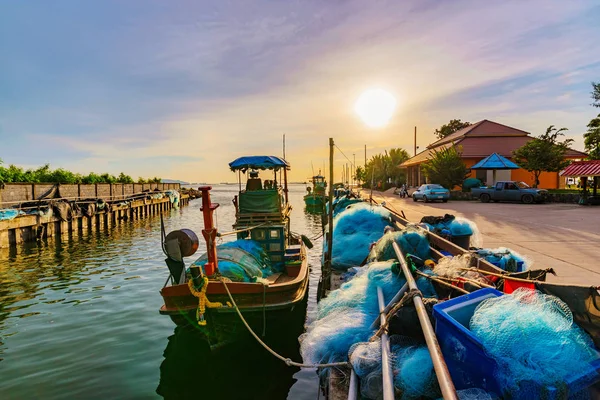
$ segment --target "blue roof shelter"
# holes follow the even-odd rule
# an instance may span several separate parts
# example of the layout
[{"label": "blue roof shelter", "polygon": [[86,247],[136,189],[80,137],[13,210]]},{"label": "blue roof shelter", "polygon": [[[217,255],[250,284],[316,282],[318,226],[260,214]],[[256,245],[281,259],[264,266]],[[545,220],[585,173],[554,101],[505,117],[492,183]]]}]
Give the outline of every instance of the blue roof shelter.
[{"label": "blue roof shelter", "polygon": [[496,170],[504,170],[517,169],[521,168],[518,165],[497,153],[492,153],[491,155],[485,158],[477,163],[471,167],[471,169],[488,170],[493,170],[493,183],[496,184]]}]

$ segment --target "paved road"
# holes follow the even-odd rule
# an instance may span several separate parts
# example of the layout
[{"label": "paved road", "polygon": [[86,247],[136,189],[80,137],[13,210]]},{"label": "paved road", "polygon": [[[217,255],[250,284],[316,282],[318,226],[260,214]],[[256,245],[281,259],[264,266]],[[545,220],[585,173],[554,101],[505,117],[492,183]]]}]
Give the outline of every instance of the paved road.
[{"label": "paved road", "polygon": [[416,203],[411,199],[402,199],[395,195],[373,195],[379,201],[384,200],[397,210],[403,210],[410,221],[419,221],[425,215],[443,215],[447,213],[468,218],[476,223],[481,233],[483,244],[486,248],[509,247],[534,261],[534,268],[543,268],[552,267],[557,273],[558,277],[548,276],[548,281],[600,286],[600,207],[586,207],[569,204],[537,204],[533,205],[502,203],[486,203],[462,201],[451,201],[447,203]]}]

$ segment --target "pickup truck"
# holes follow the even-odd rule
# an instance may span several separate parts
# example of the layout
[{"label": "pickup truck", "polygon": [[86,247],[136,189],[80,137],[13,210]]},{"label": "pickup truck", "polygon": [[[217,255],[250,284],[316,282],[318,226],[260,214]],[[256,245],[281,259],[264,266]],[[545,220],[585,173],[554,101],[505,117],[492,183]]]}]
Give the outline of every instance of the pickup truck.
[{"label": "pickup truck", "polygon": [[478,199],[482,202],[486,203],[491,200],[495,202],[502,201],[519,201],[527,204],[544,202],[548,193],[547,190],[532,188],[523,182],[515,181],[499,181],[492,187],[472,188],[471,190],[472,198]]}]

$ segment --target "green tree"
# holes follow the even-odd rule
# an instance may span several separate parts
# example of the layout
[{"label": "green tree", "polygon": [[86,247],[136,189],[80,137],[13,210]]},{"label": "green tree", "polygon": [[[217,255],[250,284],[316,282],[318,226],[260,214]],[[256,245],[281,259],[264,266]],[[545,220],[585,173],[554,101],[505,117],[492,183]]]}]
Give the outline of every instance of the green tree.
[{"label": "green tree", "polygon": [[593,100],[593,104],[591,104],[595,107],[600,107],[600,82],[592,82],[593,91],[591,92],[591,96]]},{"label": "green tree", "polygon": [[438,129],[435,130],[434,134],[440,139],[444,138],[457,131],[471,125],[471,122],[463,122],[459,119],[451,119],[448,124],[443,125]]},{"label": "green tree", "polygon": [[584,133],[584,141],[585,149],[588,153],[590,159],[594,159],[596,160],[600,159],[600,113],[598,116],[590,121],[590,122],[587,126],[588,129],[586,133]]},{"label": "green tree", "polygon": [[132,177],[121,172],[117,178],[117,182],[120,183],[126,184],[130,184],[134,183],[134,181]]},{"label": "green tree", "polygon": [[523,146],[513,152],[514,159],[517,164],[528,171],[533,173],[535,181],[534,187],[539,186],[539,176],[543,171],[552,172],[557,172],[562,170],[569,165],[570,161],[565,159],[565,155],[574,139],[565,139],[562,142],[558,140],[560,136],[564,136],[564,132],[568,130],[565,128],[557,129],[552,125],[547,128],[545,133],[534,139],[528,142]]},{"label": "green tree", "polygon": [[366,182],[366,172],[364,168],[360,166],[359,166],[356,168],[355,175],[358,182]]},{"label": "green tree", "polygon": [[422,165],[423,170],[430,182],[439,184],[451,190],[456,186],[462,185],[468,173],[468,170],[461,157],[462,151],[460,147],[454,146],[450,146],[440,150],[433,150],[433,155],[427,162]]}]

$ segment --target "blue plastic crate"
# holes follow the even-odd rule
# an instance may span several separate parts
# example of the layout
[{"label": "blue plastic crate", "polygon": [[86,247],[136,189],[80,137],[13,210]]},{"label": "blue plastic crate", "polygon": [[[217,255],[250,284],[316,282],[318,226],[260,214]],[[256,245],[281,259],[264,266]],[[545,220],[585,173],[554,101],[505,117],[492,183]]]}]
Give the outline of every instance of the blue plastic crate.
[{"label": "blue plastic crate", "polygon": [[[502,389],[494,377],[497,366],[495,360],[486,354],[482,344],[469,329],[470,320],[476,308],[483,300],[493,297],[503,296],[501,292],[489,288],[485,288],[438,304],[433,307],[433,315],[436,322],[435,331],[443,354],[455,386],[458,390],[470,388],[480,388],[498,395],[502,395]],[[566,382],[569,394],[578,393],[599,381],[600,358],[592,363],[592,368],[585,370],[569,378]],[[564,392],[554,387],[540,388],[541,395],[532,397],[536,399],[542,397],[549,400],[566,398]]]}]

